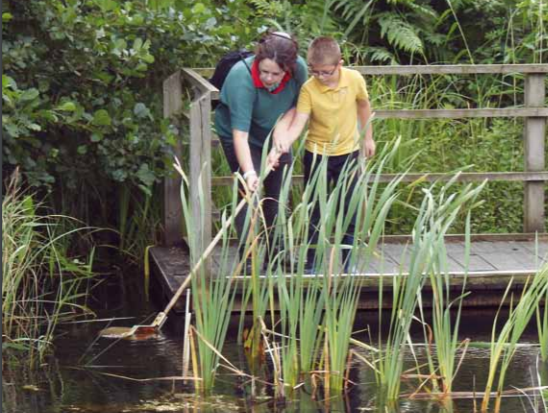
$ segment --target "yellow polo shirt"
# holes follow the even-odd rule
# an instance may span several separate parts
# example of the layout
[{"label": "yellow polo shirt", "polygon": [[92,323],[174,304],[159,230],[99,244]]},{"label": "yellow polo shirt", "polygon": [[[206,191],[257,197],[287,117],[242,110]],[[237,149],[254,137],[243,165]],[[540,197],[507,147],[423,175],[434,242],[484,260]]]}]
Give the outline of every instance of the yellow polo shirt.
[{"label": "yellow polo shirt", "polygon": [[324,85],[315,77],[310,78],[302,87],[297,106],[297,112],[310,115],[308,133],[305,144],[306,150],[322,155],[335,156],[347,154],[359,149],[359,139],[357,109],[359,100],[369,100],[365,80],[359,72],[351,69],[341,68],[339,83],[334,89]]}]

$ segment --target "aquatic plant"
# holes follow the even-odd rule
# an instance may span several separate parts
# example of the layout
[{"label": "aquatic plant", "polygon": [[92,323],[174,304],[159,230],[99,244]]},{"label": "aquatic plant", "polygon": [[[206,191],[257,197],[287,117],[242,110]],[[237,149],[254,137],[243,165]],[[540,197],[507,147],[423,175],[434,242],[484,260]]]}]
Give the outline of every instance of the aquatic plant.
[{"label": "aquatic plant", "polygon": [[[361,286],[361,274],[367,270],[383,231],[387,216],[397,198],[397,186],[402,177],[397,178],[381,189],[380,176],[386,163],[390,162],[397,150],[399,141],[394,146],[389,146],[380,154],[376,163],[371,163],[362,171],[362,165],[355,165],[349,168],[329,195],[329,200],[347,200],[347,215],[333,213],[333,207],[329,208],[329,201],[321,210],[325,217],[321,218],[322,223],[329,223],[328,216],[333,215],[337,217],[333,222],[333,229],[323,231],[327,234],[332,233],[333,244],[325,247],[328,259],[323,268],[325,274],[323,287],[326,292],[324,321],[325,339],[321,370],[326,371],[324,385],[326,395],[331,391],[340,392],[349,386],[347,378],[353,327]],[[357,225],[353,245],[342,245],[343,234],[347,231],[348,222],[347,217],[356,214]],[[347,196],[348,182],[352,179],[356,179],[353,193]],[[346,263],[339,261],[339,253],[345,250],[349,251]],[[359,178],[353,178],[354,173]],[[335,207],[341,207],[335,203]]]},{"label": "aquatic plant", "polygon": [[537,309],[537,327],[539,336],[540,350],[541,358],[543,362],[548,362],[548,291],[544,299],[544,303],[543,308],[539,305]]},{"label": "aquatic plant", "polygon": [[[431,380],[435,389],[442,394],[437,397],[447,397],[452,392],[453,382],[464,354],[458,359],[457,354],[461,349],[465,353],[469,340],[459,341],[459,331],[463,302],[466,295],[466,287],[470,249],[470,212],[466,220],[466,227],[464,245],[464,275],[462,282],[460,294],[452,299],[450,295],[451,291],[450,284],[448,259],[444,239],[439,239],[436,248],[439,252],[434,263],[433,271],[428,274],[433,297],[432,310],[432,329],[426,329],[427,325],[423,311],[422,304],[419,305],[426,343],[430,344],[426,347]],[[474,189],[469,185],[465,191],[459,193],[454,201],[448,191],[453,182],[449,183],[442,187],[439,196],[441,203],[438,207],[444,217],[437,225],[441,226],[440,231],[445,232],[455,220],[460,206],[473,200],[482,189],[482,184]],[[431,332],[433,336],[433,343],[429,339]],[[448,208],[449,204],[454,202],[453,206]],[[435,345],[435,355],[433,348],[431,344]],[[454,314],[454,321],[451,320]]]},{"label": "aquatic plant", "polygon": [[[381,388],[382,398],[392,403],[399,398],[403,363],[404,345],[409,339],[409,332],[421,295],[421,291],[428,277],[438,277],[440,264],[446,255],[445,246],[445,236],[456,217],[466,204],[478,194],[482,187],[473,188],[469,185],[457,193],[450,190],[457,177],[443,185],[437,196],[435,183],[429,190],[423,190],[424,197],[418,213],[408,250],[408,272],[404,274],[402,269],[399,275],[391,276],[393,300],[388,338],[383,345],[379,334],[379,346],[382,350],[380,358],[376,364],[376,377]],[[448,325],[446,321],[438,319],[439,340],[441,345],[449,344],[446,358],[455,350],[456,333],[447,331]],[[382,308],[384,286],[382,282],[387,276],[381,278],[381,285],[379,289],[379,308]],[[446,359],[442,359],[445,368],[451,373],[452,365]],[[379,312],[379,325],[382,325],[382,312]]]},{"label": "aquatic plant", "polygon": [[[270,267],[266,278],[276,275],[278,304],[280,310],[278,321],[272,321],[277,334],[271,334],[272,347],[276,347],[275,370],[281,376],[275,382],[293,389],[309,377],[312,385],[319,371],[323,371],[325,391],[341,392],[345,386],[352,330],[360,290],[359,271],[366,267],[382,233],[386,216],[395,198],[394,193],[400,178],[380,189],[380,176],[384,164],[395,151],[393,147],[387,146],[377,162],[372,162],[362,171],[363,165],[357,164],[351,165],[340,180],[329,187],[325,177],[326,159],[317,168],[292,214],[288,215],[284,207],[280,208],[276,224],[276,249],[279,253]],[[319,239],[315,245],[310,245],[308,238],[310,214],[315,205],[319,205],[321,216],[318,227]],[[348,216],[355,214],[360,225],[356,228],[354,245],[342,245],[342,238],[349,224]],[[304,262],[307,248],[316,248],[316,275],[304,275]],[[350,251],[347,267],[354,268],[356,273],[352,276],[345,276],[340,253],[344,250]],[[286,181],[279,205],[285,205],[284,201],[290,195],[290,187]],[[352,194],[345,196],[350,178],[356,181]],[[348,202],[347,214],[338,213],[343,202]],[[286,278],[287,264],[289,264],[291,276]],[[316,365],[316,359],[321,354],[320,365]]]},{"label": "aquatic plant", "polygon": [[[234,301],[236,289],[231,288],[234,275],[238,274],[242,264],[229,259],[229,230],[223,230],[222,235],[219,261],[221,268],[229,269],[229,261],[232,269],[226,276],[220,276],[213,279],[207,268],[207,265],[202,265],[191,281],[197,349],[193,339],[191,339],[192,364],[195,376],[199,375],[200,380],[195,380],[195,384],[200,391],[207,393],[213,388],[226,335]],[[193,228],[191,205],[187,188],[189,183],[181,167],[177,164],[176,169],[182,177],[181,190],[181,200],[186,228]],[[193,267],[201,258],[201,251],[196,238],[189,234],[188,238],[191,260]],[[226,213],[222,215],[223,228],[229,228],[224,223],[229,219]],[[203,205],[202,199],[199,204]],[[233,210],[237,209],[235,205]]]},{"label": "aquatic plant", "polygon": [[71,222],[75,229],[61,230],[63,221],[72,221],[69,217],[54,215],[39,215],[37,211],[40,205],[35,203],[33,195],[22,192],[18,186],[18,175],[14,174],[10,185],[7,189],[2,202],[2,317],[3,349],[20,350],[30,364],[42,359],[50,347],[58,323],[92,312],[84,305],[88,282],[92,277],[93,253],[87,263],[79,261],[77,257],[70,257],[67,251],[69,239],[74,235],[89,228],[78,228],[76,222]]},{"label": "aquatic plant", "polygon": [[[518,342],[529,322],[539,306],[542,299],[546,296],[548,289],[548,265],[542,268],[536,275],[528,278],[518,302],[514,307],[512,298],[508,318],[497,335],[496,331],[497,321],[500,315],[500,308],[494,323],[491,339],[490,354],[489,372],[481,407],[482,411],[487,411],[490,401],[490,393],[495,381],[496,375],[498,370],[497,396],[496,400],[495,411],[500,409],[501,394],[503,390],[507,370],[516,351]],[[513,282],[513,278],[509,283],[505,293],[501,302],[501,307],[509,293]]]},{"label": "aquatic plant", "polygon": [[[536,312],[537,320],[537,328],[539,337],[540,349],[541,360],[544,362],[548,362],[548,291],[547,291],[543,301],[544,301],[543,308],[539,305]],[[536,247],[536,255],[539,256],[538,247],[538,238],[537,236]],[[548,254],[546,257],[548,258]]]}]

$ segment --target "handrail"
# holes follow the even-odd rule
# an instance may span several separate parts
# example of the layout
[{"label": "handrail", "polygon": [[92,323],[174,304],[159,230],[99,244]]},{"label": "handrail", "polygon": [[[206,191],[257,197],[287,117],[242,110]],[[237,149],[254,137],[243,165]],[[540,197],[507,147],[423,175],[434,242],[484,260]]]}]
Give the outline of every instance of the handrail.
[{"label": "handrail", "polygon": [[[463,182],[493,181],[524,182],[524,233],[544,232],[545,194],[544,186],[548,179],[548,173],[545,169],[545,143],[548,109],[545,105],[545,78],[548,73],[548,64],[513,64],[503,65],[358,66],[351,67],[365,76],[394,75],[454,75],[487,74],[520,75],[525,78],[524,107],[454,109],[410,109],[375,110],[376,119],[404,119],[477,118],[506,117],[524,117],[524,172],[492,172],[480,173],[462,172],[457,179]],[[194,219],[200,245],[206,245],[211,236],[211,219],[201,221],[200,215],[211,216],[211,186],[232,184],[232,177],[211,177],[211,153],[212,135],[210,121],[212,100],[218,100],[220,92],[201,75],[211,68],[185,68],[166,79],[164,83],[164,117],[173,118],[182,113],[182,81],[188,82],[196,92],[187,115],[190,120],[190,185],[192,208],[196,215]],[[164,216],[165,242],[169,245],[181,239],[180,227],[182,222],[179,192],[181,179],[167,177],[165,185]],[[406,175],[402,182],[449,180],[453,175],[440,173],[415,173]],[[383,174],[381,180],[386,182],[398,176],[398,174]],[[182,152],[182,145],[178,145],[176,151],[179,157]],[[300,181],[303,177],[297,176],[295,181]]]},{"label": "handrail", "polygon": [[548,64],[495,64],[491,65],[487,64],[481,64],[479,65],[429,65],[391,66],[354,66],[350,68],[358,71],[363,75],[414,75],[437,74],[514,74],[544,74],[548,73]]}]

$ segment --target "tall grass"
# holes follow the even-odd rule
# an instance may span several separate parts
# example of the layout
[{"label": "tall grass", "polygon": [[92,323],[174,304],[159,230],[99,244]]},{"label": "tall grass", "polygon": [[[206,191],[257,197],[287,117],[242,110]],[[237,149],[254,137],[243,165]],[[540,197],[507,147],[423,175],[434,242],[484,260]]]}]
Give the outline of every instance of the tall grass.
[{"label": "tall grass", "polygon": [[[470,248],[470,214],[467,214],[464,248],[464,274],[460,294],[452,300],[451,295],[448,260],[444,239],[439,239],[436,248],[440,251],[435,258],[433,271],[429,275],[430,285],[432,289],[433,301],[433,318],[432,322],[433,344],[435,344],[435,356],[430,345],[426,346],[431,377],[439,377],[433,381],[435,389],[442,392],[441,397],[449,396],[452,391],[454,379],[458,369],[457,361],[457,354],[460,349],[466,349],[467,341],[459,342],[458,338],[463,301],[466,294],[466,286]],[[437,223],[440,233],[446,233],[455,220],[462,204],[471,203],[482,189],[483,184],[474,189],[470,186],[464,191],[454,196],[447,192],[453,183],[451,182],[442,188],[439,195],[440,203],[438,208],[443,219]],[[420,310],[424,327],[426,324],[424,314],[421,305]],[[429,342],[430,331],[425,330],[425,339]],[[452,321],[452,315],[455,315],[455,322]]]},{"label": "tall grass", "polygon": [[[330,188],[326,180],[326,159],[320,164],[292,214],[288,215],[284,206],[279,209],[276,225],[275,249],[280,252],[269,267],[266,277],[276,277],[278,302],[280,311],[278,321],[272,321],[277,333],[271,336],[278,356],[274,362],[279,378],[276,382],[293,389],[309,377],[313,383],[317,370],[324,372],[324,386],[327,391],[341,392],[345,387],[350,343],[360,286],[358,277],[345,276],[339,253],[344,249],[357,250],[350,254],[350,266],[363,267],[367,265],[384,227],[385,218],[395,198],[394,194],[397,183],[393,183],[380,190],[379,178],[386,160],[395,152],[387,150],[379,156],[382,160],[368,165],[364,172],[358,164],[349,167],[346,175]],[[318,203],[321,214],[318,230],[320,235],[317,244],[311,246],[308,239],[311,211]],[[317,275],[304,276],[304,265],[307,248],[316,248],[316,258],[320,263]],[[343,234],[348,230],[349,218],[354,213],[360,223],[356,231],[354,245],[342,245]],[[360,174],[349,200],[345,215],[341,211],[350,180],[356,174]],[[291,187],[285,181],[279,205],[284,205],[291,192]],[[284,259],[291,269],[291,277],[285,277],[287,266],[281,265]],[[317,359],[321,355],[320,364]],[[361,256],[360,262],[356,259]]]},{"label": "tall grass", "polygon": [[[543,308],[539,305],[537,309],[536,315],[537,319],[537,328],[539,337],[540,349],[540,354],[542,362],[548,362],[548,291],[547,291],[543,301]],[[537,256],[539,256],[538,247],[538,240],[537,238],[535,250]],[[548,255],[545,256],[548,258]]]},{"label": "tall grass", "polygon": [[62,216],[40,216],[37,212],[38,207],[30,194],[25,194],[18,189],[15,175],[4,196],[2,204],[2,307],[3,349],[12,349],[21,350],[31,364],[42,359],[50,347],[58,322],[91,312],[85,305],[86,287],[93,274],[91,270],[93,253],[88,264],[84,263],[75,258],[70,258],[67,253],[67,248],[72,237],[78,235],[80,228],[59,233],[62,222],[70,219]]},{"label": "tall grass", "polygon": [[[324,254],[327,259],[324,265],[324,289],[326,293],[324,323],[325,336],[324,341],[323,364],[319,369],[327,371],[324,383],[326,395],[331,391],[340,392],[348,386],[347,375],[351,339],[361,286],[359,274],[365,272],[374,254],[375,249],[383,233],[386,218],[396,199],[398,179],[383,187],[379,186],[380,176],[386,163],[390,162],[397,150],[399,141],[392,147],[387,147],[379,156],[378,162],[367,165],[364,172],[361,165],[349,167],[345,175],[331,192],[329,200],[347,200],[348,184],[354,174],[358,176],[346,209],[346,215],[341,213],[336,214],[335,208],[341,208],[344,201],[332,202],[334,207],[328,208],[329,202],[322,209],[322,223],[327,226],[330,222],[327,218],[329,215],[338,217],[332,222],[333,229],[323,231],[327,234],[332,234],[333,243],[323,246]],[[349,217],[355,214],[358,223],[353,245],[342,245],[343,234],[348,231]],[[350,248],[347,267],[355,275],[343,275],[343,264],[340,260],[339,252]]]},{"label": "tall grass", "polygon": [[[240,263],[235,263],[230,259],[228,246],[229,240],[228,231],[222,231],[222,244],[220,258],[220,267],[225,269],[229,267],[229,262],[232,267],[230,273],[223,273],[218,277],[213,279],[206,266],[201,266],[191,281],[194,316],[197,336],[197,353],[193,351],[193,360],[194,376],[199,375],[199,380],[195,381],[199,391],[203,393],[209,393],[213,388],[233,306],[236,290],[231,287],[233,277],[241,267]],[[188,180],[179,165],[176,170],[182,175],[181,192],[181,200],[186,229],[193,228],[191,205],[188,188]],[[188,242],[190,250],[191,260],[193,267],[200,258],[201,251],[196,239],[189,230]],[[229,218],[225,213],[222,217],[223,223]],[[195,350],[193,341],[192,345]]]},{"label": "tall grass", "polygon": [[[412,242],[409,248],[409,258],[408,273],[393,277],[392,296],[392,309],[388,337],[383,345],[379,335],[379,348],[382,348],[381,358],[377,363],[376,375],[381,388],[382,398],[392,403],[399,398],[400,391],[401,377],[403,366],[404,346],[409,339],[409,333],[421,295],[422,289],[428,277],[435,277],[439,276],[438,268],[446,255],[444,237],[457,216],[467,203],[479,193],[481,187],[474,188],[470,186],[461,191],[454,192],[449,189],[454,185],[454,180],[442,185],[439,195],[435,195],[434,186],[429,190],[424,192],[424,197],[411,236]],[[456,332],[444,337],[445,344],[449,343],[449,349],[454,352],[456,336]],[[446,334],[447,324],[443,323],[443,318],[450,315],[446,312],[444,317],[437,317],[439,334]],[[383,292],[382,284],[379,290],[379,308],[382,308]],[[451,374],[452,366],[449,361],[444,359],[443,364],[449,370],[446,374]],[[440,345],[444,344],[440,335]],[[381,315],[378,323],[382,325]],[[447,358],[452,354],[448,351]]]},{"label": "tall grass", "polygon": [[[290,177],[295,164],[287,171],[280,197],[280,205],[272,239],[264,236],[260,202],[250,201],[248,224],[252,229],[246,245],[247,251],[253,259],[253,267],[244,296],[244,308],[251,300],[254,320],[253,342],[260,343],[270,356],[278,394],[284,395],[287,389],[293,389],[306,382],[317,382],[318,372],[322,372],[325,394],[339,393],[347,387],[351,338],[361,284],[359,276],[345,276],[340,254],[345,248],[350,251],[349,267],[360,273],[367,269],[382,235],[387,218],[398,198],[399,178],[387,184],[380,184],[380,174],[398,152],[398,141],[392,146],[385,146],[383,152],[362,171],[362,165],[355,165],[347,170],[346,176],[330,188],[325,181],[325,165],[319,165],[313,178],[315,185],[307,186],[291,212],[286,208],[292,192]],[[435,280],[446,266],[444,236],[464,208],[481,191],[482,186],[467,186],[455,191],[455,179],[444,185],[434,185],[423,193],[423,201],[417,212],[410,251],[409,274],[393,277],[393,310],[388,340],[382,347],[381,358],[377,362],[377,377],[385,398],[392,401],[398,398],[403,362],[403,347],[406,343],[422,287],[429,276]],[[211,299],[213,293],[199,284],[193,285],[199,293],[194,295],[197,314],[202,311],[203,325],[198,327],[207,344],[198,354],[209,359],[200,372],[205,384],[205,367],[215,371],[224,338],[227,314],[218,314],[231,308],[234,294],[227,279],[241,274],[241,260],[229,260],[230,243],[225,238],[221,247],[219,273],[227,276],[214,282],[205,278],[196,278],[211,288],[222,285],[222,290]],[[321,216],[318,231],[320,235],[316,245],[311,246],[308,239],[311,212],[315,204],[319,205]],[[448,349],[442,361],[447,377],[454,378],[454,367],[448,360],[456,351],[457,326],[448,340]],[[304,276],[305,251],[311,247],[316,249],[319,275]],[[342,238],[354,213],[358,223],[353,245],[342,245]],[[448,306],[441,304],[438,327],[441,337],[447,328]],[[352,195],[347,199],[349,176],[358,175]],[[266,245],[269,241],[273,259],[268,261]],[[446,286],[440,279],[439,294],[444,295]],[[263,275],[259,277],[262,262],[268,262]],[[267,327],[265,315],[269,309],[270,315]],[[211,309],[213,302],[217,305],[215,315]],[[346,207],[347,214],[341,213],[341,207]],[[185,215],[189,214],[188,208],[183,206]],[[273,311],[277,303],[280,312]]]},{"label": "tall grass", "polygon": [[544,299],[544,303],[543,308],[539,305],[537,309],[537,326],[539,337],[541,359],[544,363],[548,362],[548,290]]},{"label": "tall grass", "polygon": [[[518,342],[530,321],[540,304],[542,299],[546,296],[548,289],[548,266],[546,266],[530,279],[529,279],[519,300],[515,307],[511,304],[509,315],[507,320],[498,334],[496,333],[498,313],[495,321],[492,332],[490,351],[490,359],[488,377],[485,389],[485,393],[481,406],[483,412],[488,410],[490,402],[490,392],[495,383],[496,376],[498,371],[497,394],[495,412],[500,409],[501,396],[503,389],[507,370],[516,351]],[[511,280],[506,291],[504,299],[509,292],[512,284]]]}]

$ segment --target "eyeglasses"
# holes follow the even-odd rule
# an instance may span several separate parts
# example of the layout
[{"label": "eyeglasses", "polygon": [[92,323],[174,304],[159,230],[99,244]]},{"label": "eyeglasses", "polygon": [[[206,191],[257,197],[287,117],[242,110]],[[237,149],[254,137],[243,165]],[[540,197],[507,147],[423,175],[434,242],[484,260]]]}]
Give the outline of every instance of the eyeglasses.
[{"label": "eyeglasses", "polygon": [[333,75],[336,71],[338,67],[337,66],[331,71],[321,71],[313,70],[310,66],[309,69],[309,73],[316,77],[329,77]]}]

